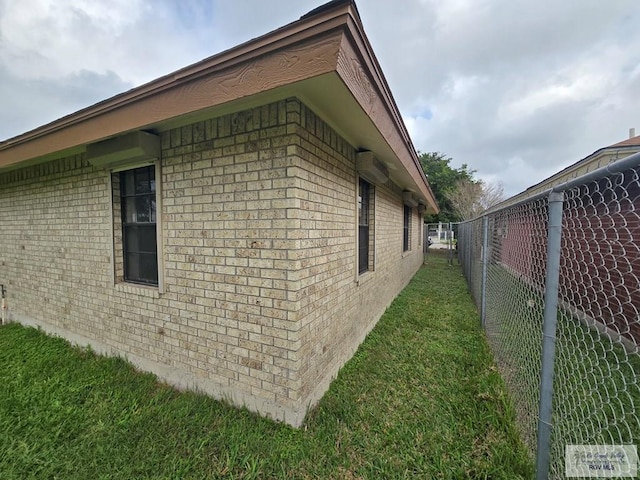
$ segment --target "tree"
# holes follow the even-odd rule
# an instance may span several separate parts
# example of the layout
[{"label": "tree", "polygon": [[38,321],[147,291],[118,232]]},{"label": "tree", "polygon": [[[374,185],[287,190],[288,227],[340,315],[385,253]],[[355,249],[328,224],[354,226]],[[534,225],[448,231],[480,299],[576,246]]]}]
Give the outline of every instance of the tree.
[{"label": "tree", "polygon": [[458,182],[463,181],[474,182],[473,175],[475,171],[469,169],[467,165],[463,163],[462,167],[455,169],[450,166],[451,158],[442,153],[436,152],[429,153],[420,153],[419,158],[423,169],[426,175],[440,209],[440,213],[435,215],[430,215],[424,218],[428,223],[445,222],[456,222],[461,220],[460,216],[456,209],[451,202],[449,196],[456,190]]},{"label": "tree", "polygon": [[485,210],[495,205],[504,199],[504,192],[503,185],[499,183],[495,184],[488,183],[481,180],[459,180],[452,191],[448,192],[447,196],[454,210],[459,216],[461,220],[468,220],[477,217]]},{"label": "tree", "polygon": [[495,184],[481,181],[482,187],[481,195],[478,201],[479,201],[480,213],[492,207],[505,200],[504,192],[504,188],[503,183],[499,182]]}]

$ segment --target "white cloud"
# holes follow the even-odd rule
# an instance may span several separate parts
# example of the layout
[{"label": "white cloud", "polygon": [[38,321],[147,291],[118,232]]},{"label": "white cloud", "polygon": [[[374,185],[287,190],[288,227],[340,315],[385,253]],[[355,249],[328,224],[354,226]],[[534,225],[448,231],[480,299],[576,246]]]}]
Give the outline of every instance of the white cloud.
[{"label": "white cloud", "polygon": [[[629,127],[640,127],[640,16],[636,0],[527,1],[523,0],[403,0],[401,5],[384,0],[358,0],[358,7],[367,33],[416,146],[421,151],[441,151],[453,157],[456,167],[466,162],[483,179],[502,179],[507,193],[516,193],[597,149],[625,138]],[[266,13],[264,0],[227,1],[223,0],[113,0],[107,3],[90,0],[0,0],[0,94],[4,103],[0,113],[0,138],[11,136],[165,74],[284,25],[321,4],[323,0],[270,0]]]},{"label": "white cloud", "polygon": [[103,74],[87,71],[82,71],[62,77],[56,80],[32,79],[27,80],[17,77],[0,65],[0,97],[2,101],[2,109],[0,109],[0,132],[7,132],[5,138],[25,132],[41,124],[47,123],[95,102],[99,99],[117,94],[130,87],[113,72]]},{"label": "white cloud", "polygon": [[117,47],[125,32],[139,21],[146,9],[144,3],[135,0],[127,1],[120,0],[107,3],[83,0],[10,0],[5,5],[0,22],[3,40],[1,48],[5,66],[15,75],[27,78],[58,78],[79,70],[88,70],[100,73],[113,69],[120,56]]}]

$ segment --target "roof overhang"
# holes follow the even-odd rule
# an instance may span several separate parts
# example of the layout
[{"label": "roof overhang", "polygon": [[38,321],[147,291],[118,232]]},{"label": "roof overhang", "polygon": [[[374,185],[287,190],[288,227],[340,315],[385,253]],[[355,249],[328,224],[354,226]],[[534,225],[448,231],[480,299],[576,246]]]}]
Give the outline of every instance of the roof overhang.
[{"label": "roof overhang", "polygon": [[390,179],[404,190],[412,192],[432,212],[438,212],[437,204],[424,174],[406,128],[363,29],[355,4],[348,0],[338,0],[330,3],[275,31],[33,130],[0,143],[0,171],[41,163],[52,159],[84,152],[87,145],[130,132],[142,130],[156,132],[291,97],[297,97],[311,108],[358,150],[371,150],[388,167]]}]

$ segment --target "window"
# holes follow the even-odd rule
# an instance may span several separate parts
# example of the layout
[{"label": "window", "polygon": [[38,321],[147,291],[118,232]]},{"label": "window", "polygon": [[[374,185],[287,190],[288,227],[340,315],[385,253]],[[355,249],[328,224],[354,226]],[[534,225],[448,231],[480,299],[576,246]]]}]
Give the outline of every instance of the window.
[{"label": "window", "polygon": [[120,203],[122,226],[123,275],[125,281],[148,285],[158,285],[158,265],[156,219],[156,191],[155,166],[147,166],[120,172],[119,177]]},{"label": "window", "polygon": [[412,212],[412,208],[404,204],[404,212],[403,235],[403,251],[408,251],[410,248],[410,228]]},{"label": "window", "polygon": [[370,208],[371,185],[366,181],[360,178],[359,183],[358,206],[358,271],[360,274],[369,270],[370,260],[370,225],[371,221]]}]

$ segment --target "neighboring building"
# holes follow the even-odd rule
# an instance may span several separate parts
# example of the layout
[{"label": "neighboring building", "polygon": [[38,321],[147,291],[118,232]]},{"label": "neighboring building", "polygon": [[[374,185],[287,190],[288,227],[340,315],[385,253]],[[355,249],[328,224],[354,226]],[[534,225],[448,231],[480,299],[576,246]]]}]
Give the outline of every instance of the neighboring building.
[{"label": "neighboring building", "polygon": [[9,320],[37,326],[104,353],[124,356],[134,364],[179,387],[199,390],[298,426],[388,306],[423,263],[422,235],[423,213],[437,213],[437,206],[394,100],[365,35],[354,2],[341,0],[328,3],[278,30],[24,134],[0,143],[0,283],[6,286]]},{"label": "neighboring building", "polygon": [[[560,290],[560,301],[582,319],[634,349],[640,344],[640,248],[640,167],[620,173],[609,179],[587,182],[578,189],[573,189],[565,194],[564,215],[562,235]],[[515,204],[549,189],[640,151],[640,136],[635,136],[635,129],[630,129],[630,138],[599,150],[516,196],[489,210],[494,234],[491,244],[496,251],[494,255],[502,265],[526,280],[543,283],[546,267],[546,202]]]},{"label": "neighboring building", "polygon": [[[640,136],[635,136],[635,128],[629,129],[629,138],[606,147],[601,148],[586,157],[544,180],[502,203],[499,206],[501,207],[518,202],[527,197],[535,195],[555,186],[578,177],[616,161],[636,153],[640,152]],[[491,209],[495,211],[495,207]]]}]

